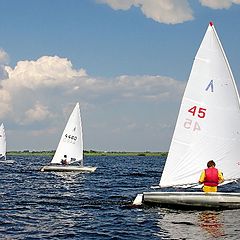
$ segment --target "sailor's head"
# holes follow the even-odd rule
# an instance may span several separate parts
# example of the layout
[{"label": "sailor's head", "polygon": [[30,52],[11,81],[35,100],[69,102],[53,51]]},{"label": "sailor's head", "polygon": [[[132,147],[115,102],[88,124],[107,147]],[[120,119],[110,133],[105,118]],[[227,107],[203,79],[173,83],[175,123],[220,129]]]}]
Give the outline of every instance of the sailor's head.
[{"label": "sailor's head", "polygon": [[67,158],[67,155],[64,155],[64,158]]},{"label": "sailor's head", "polygon": [[213,160],[210,160],[207,164],[208,169],[209,168],[212,167],[215,167],[216,164],[215,163]]}]

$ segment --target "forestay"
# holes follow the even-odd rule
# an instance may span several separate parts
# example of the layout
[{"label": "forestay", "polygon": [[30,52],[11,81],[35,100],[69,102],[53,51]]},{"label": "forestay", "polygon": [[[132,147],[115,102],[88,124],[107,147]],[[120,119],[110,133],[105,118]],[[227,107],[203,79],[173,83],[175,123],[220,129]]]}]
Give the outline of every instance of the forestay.
[{"label": "forestay", "polygon": [[64,155],[67,155],[67,161],[70,163],[78,161],[82,161],[81,162],[82,165],[83,155],[83,145],[82,130],[82,126],[80,112],[79,103],[77,103],[73,111],[70,116],[62,135],[56,151],[54,156],[51,162],[53,164],[60,164],[62,159],[63,159]]},{"label": "forestay", "polygon": [[225,54],[215,29],[212,23],[210,23],[195,58],[182,101],[174,133],[169,152],[160,182],[160,187],[197,183],[202,169],[206,168],[206,165],[209,160],[214,160],[217,167],[223,172],[225,179],[231,179],[240,178],[240,112],[239,97],[233,76]]},{"label": "forestay", "polygon": [[0,156],[1,160],[2,158],[6,159],[6,138],[5,131],[3,123],[2,123],[0,127]]}]

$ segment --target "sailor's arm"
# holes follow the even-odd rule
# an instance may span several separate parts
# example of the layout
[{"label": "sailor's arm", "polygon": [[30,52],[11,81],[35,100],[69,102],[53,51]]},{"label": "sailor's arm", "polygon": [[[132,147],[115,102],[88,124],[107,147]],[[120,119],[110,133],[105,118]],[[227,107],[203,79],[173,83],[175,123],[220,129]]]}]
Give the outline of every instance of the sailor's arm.
[{"label": "sailor's arm", "polygon": [[200,183],[198,184],[202,184],[204,182],[205,178],[205,171],[203,170],[201,174],[198,182]]},{"label": "sailor's arm", "polygon": [[220,183],[224,182],[224,178],[222,172],[220,171],[218,171],[218,175],[219,183]]}]

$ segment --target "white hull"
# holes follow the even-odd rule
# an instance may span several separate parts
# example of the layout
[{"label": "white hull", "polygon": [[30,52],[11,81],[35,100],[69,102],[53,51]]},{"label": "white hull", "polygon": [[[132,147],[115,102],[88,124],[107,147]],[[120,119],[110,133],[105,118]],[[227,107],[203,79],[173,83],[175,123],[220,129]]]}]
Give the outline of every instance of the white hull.
[{"label": "white hull", "polygon": [[12,164],[16,161],[12,160],[0,160],[0,163],[8,164]]},{"label": "white hull", "polygon": [[46,172],[54,171],[57,172],[94,172],[96,169],[96,167],[86,166],[72,166],[68,165],[64,166],[58,165],[48,165],[50,166],[45,166],[42,168],[41,169],[42,173],[43,171]]},{"label": "white hull", "polygon": [[[139,194],[133,204],[140,205],[141,203],[146,204],[160,205],[165,207],[176,208],[202,208],[215,209],[220,208],[229,209],[240,208],[240,193],[229,193],[217,192],[213,193],[195,192],[144,192],[143,194]],[[142,195],[142,202],[138,200]]]}]

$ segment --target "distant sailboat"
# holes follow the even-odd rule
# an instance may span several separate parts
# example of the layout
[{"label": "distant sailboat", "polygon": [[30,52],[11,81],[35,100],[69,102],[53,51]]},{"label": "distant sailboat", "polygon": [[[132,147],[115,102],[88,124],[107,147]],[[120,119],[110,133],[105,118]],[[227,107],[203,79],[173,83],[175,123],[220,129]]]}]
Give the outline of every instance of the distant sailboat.
[{"label": "distant sailboat", "polygon": [[6,138],[5,129],[3,123],[2,123],[0,127],[0,161],[2,165],[2,163],[5,164],[11,164],[15,162],[14,160],[13,160],[8,159],[7,161],[6,146]]},{"label": "distant sailboat", "polygon": [[[216,162],[216,166],[223,172],[225,180],[224,184],[240,179],[240,105],[238,92],[236,86],[229,64],[213,24],[214,23],[210,23],[201,44],[194,61],[191,72],[182,101],[173,137],[168,155],[158,188],[196,186],[202,169],[206,168],[207,162],[212,159]],[[193,192],[164,192],[156,191],[154,192],[146,192],[137,195],[134,204],[149,203],[171,206],[200,207],[219,208],[240,208],[240,193],[227,193],[219,192],[215,193]]]},{"label": "distant sailboat", "polygon": [[5,131],[3,123],[2,123],[0,127],[0,160],[6,160],[6,138]]},{"label": "distant sailboat", "polygon": [[71,115],[70,116],[62,135],[56,151],[54,156],[51,162],[51,165],[45,166],[40,171],[57,171],[64,172],[69,171],[90,172],[94,172],[97,167],[83,166],[83,147],[82,126],[80,112],[79,103],[77,103]]}]

